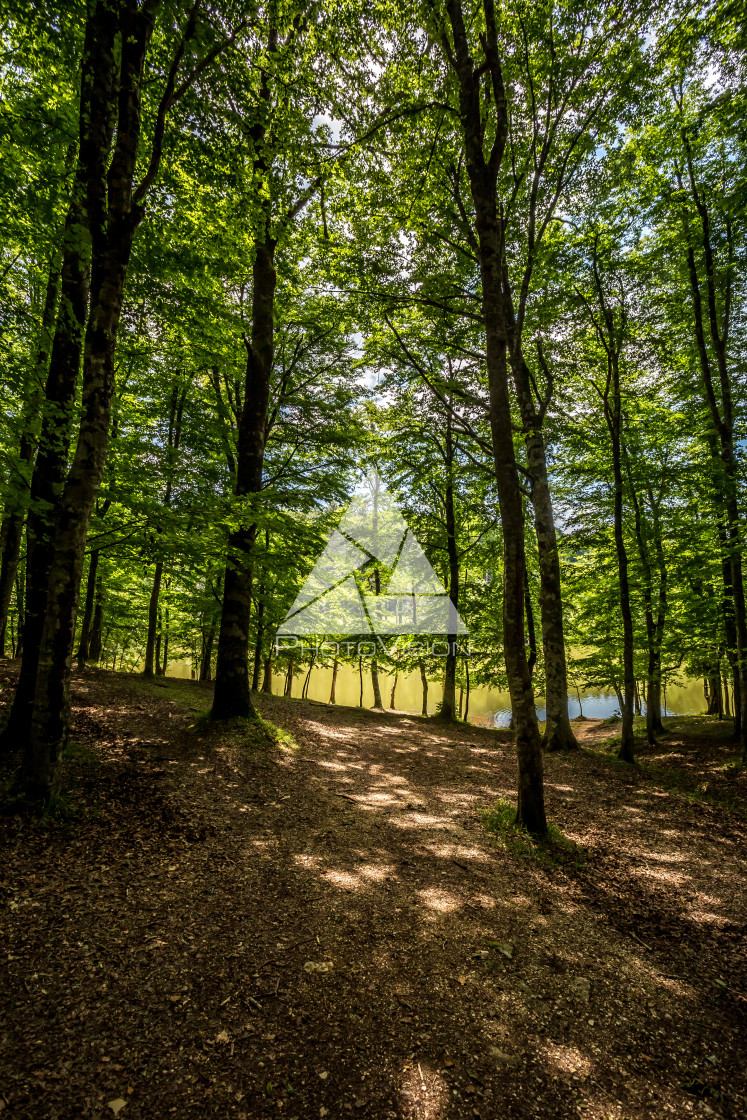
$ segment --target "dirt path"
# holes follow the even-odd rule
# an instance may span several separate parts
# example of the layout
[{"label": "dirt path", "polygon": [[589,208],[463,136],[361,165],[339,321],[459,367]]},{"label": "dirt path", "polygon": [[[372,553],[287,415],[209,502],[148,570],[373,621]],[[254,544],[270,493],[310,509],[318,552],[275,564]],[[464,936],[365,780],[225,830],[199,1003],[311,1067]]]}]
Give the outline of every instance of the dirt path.
[{"label": "dirt path", "polygon": [[[0,1114],[15,1117],[241,1117],[507,1118],[587,1117],[602,1120],[747,1114],[743,1060],[747,825],[734,807],[744,806],[744,778],[727,776],[724,729],[705,721],[644,758],[644,770],[631,772],[596,751],[547,760],[548,811],[573,845],[539,857],[517,842],[504,845],[484,829],[477,810],[513,793],[514,762],[506,734],[474,728],[446,729],[420,718],[261,698],[262,713],[293,738],[273,748],[243,733],[193,724],[210,700],[204,687],[174,680],[158,686],[117,674],[89,672],[75,683],[75,753],[68,765],[74,815],[65,822],[1,821],[0,960],[7,961],[0,1001]],[[597,747],[611,730],[595,722],[582,727],[587,746]],[[682,792],[708,784],[699,801]]]}]

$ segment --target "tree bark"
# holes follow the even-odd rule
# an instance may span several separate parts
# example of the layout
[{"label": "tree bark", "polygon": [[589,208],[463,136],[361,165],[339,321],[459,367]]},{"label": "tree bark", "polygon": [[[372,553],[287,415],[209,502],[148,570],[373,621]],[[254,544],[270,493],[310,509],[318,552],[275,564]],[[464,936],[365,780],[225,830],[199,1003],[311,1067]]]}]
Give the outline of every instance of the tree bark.
[{"label": "tree bark", "polygon": [[[512,344],[509,350],[514,381],[521,412],[531,485],[531,498],[537,542],[540,579],[540,609],[545,676],[546,720],[543,745],[549,752],[577,749],[578,745],[568,715],[568,685],[564,630],[561,576],[555,523],[547,469],[546,452],[542,430],[546,400],[540,410],[535,403],[529,371],[520,342],[509,329]],[[509,324],[513,324],[513,310],[508,299],[507,316]],[[508,274],[504,272],[504,285],[508,296]]]},{"label": "tree bark", "polygon": [[292,698],[292,693],[294,674],[294,660],[291,656],[288,667],[284,692],[284,696],[287,698]]},{"label": "tree bark", "polygon": [[166,606],[163,617],[163,629],[162,627],[163,641],[162,646],[163,652],[161,664],[158,668],[158,675],[166,676],[168,664],[168,651],[170,634],[169,630],[170,620],[170,611]]},{"label": "tree bark", "polygon": [[374,696],[373,710],[382,711],[384,710],[381,694],[378,672],[378,666],[377,659],[374,655],[371,660],[371,677]]},{"label": "tree bark", "polygon": [[96,664],[100,661],[102,649],[102,640],[104,597],[102,578],[99,573],[97,576],[94,607],[89,648],[89,660]]},{"label": "tree bark", "polygon": [[[730,326],[732,269],[729,270],[721,318],[719,323],[717,279],[711,228],[711,216],[704,191],[699,190],[688,130],[682,126],[681,135],[689,191],[698,216],[699,239],[704,272],[705,316],[694,243],[686,226],[686,258],[695,335],[704,395],[718,442],[718,456],[713,458],[715,482],[721,508],[718,513],[725,519],[725,548],[722,554],[724,568],[729,569],[736,655],[733,659],[735,730],[744,762],[747,762],[747,614],[743,576],[739,486],[735,446],[732,388],[728,364],[728,345]],[[727,222],[727,240],[730,263],[735,258],[731,227]],[[706,341],[706,328],[710,339],[713,360]],[[678,186],[683,189],[682,174],[678,169]],[[716,393],[716,379],[720,398]]]},{"label": "tree bark", "polygon": [[[90,296],[83,351],[83,380],[80,421],[75,452],[61,494],[54,507],[51,555],[39,638],[30,730],[16,787],[33,800],[47,802],[55,791],[60,757],[68,737],[70,713],[70,673],[78,601],[88,526],[103,473],[108,443],[114,378],[114,354],[133,239],[144,212],[142,199],[149,185],[148,179],[132,194],[140,142],[143,69],[157,10],[156,4],[137,5],[127,0],[120,8],[99,2],[90,12],[86,30],[88,50],[84,52],[79,160],[86,207],[85,228],[91,240]],[[78,369],[68,360],[64,363],[66,380],[76,383]],[[65,265],[63,260],[63,306]],[[116,119],[116,140],[112,146]]]},{"label": "tree bark", "polygon": [[621,700],[622,727],[621,744],[618,754],[621,760],[634,763],[633,705],[635,688],[633,627],[629,584],[628,561],[623,528],[623,500],[624,494],[621,449],[621,405],[618,356],[614,347],[610,353],[611,366],[612,406],[605,399],[605,409],[612,445],[614,488],[614,538],[618,564],[619,598],[623,629],[623,694]]},{"label": "tree bark", "polygon": [[303,699],[307,698],[311,675],[315,661],[316,655],[316,651],[314,651],[311,656],[308,670],[305,677],[301,697]]},{"label": "tree bark", "polygon": [[0,657],[4,657],[7,622],[19,561],[34,458],[37,450],[39,419],[43,401],[42,387],[47,377],[56,319],[62,272],[62,261],[60,251],[55,251],[50,264],[41,319],[40,340],[28,381],[17,465],[20,478],[20,486],[15,495],[7,500],[2,520],[2,560],[0,564]]},{"label": "tree bark", "polygon": [[62,492],[70,448],[72,419],[81,361],[85,323],[88,311],[91,261],[91,238],[87,200],[89,180],[96,170],[96,159],[90,148],[110,144],[113,124],[110,109],[114,87],[114,42],[117,30],[115,21],[98,12],[87,23],[83,53],[78,160],[62,240],[62,258],[59,301],[44,392],[38,448],[31,480],[26,535],[27,543],[24,623],[22,637],[23,657],[11,711],[0,741],[0,749],[14,752],[28,748],[42,635],[48,598],[48,582],[54,554],[54,531],[53,514]]},{"label": "tree bark", "polygon": [[[274,357],[274,302],[277,279],[274,261],[275,241],[268,233],[255,244],[252,304],[252,337],[246,340],[247,356],[245,391],[238,432],[236,494],[239,499],[256,495],[261,491],[271,374]],[[211,718],[218,719],[237,717],[256,718],[249,687],[248,660],[252,573],[251,556],[257,533],[256,521],[242,526],[230,533],[228,544],[228,562],[225,570],[223,603],[218,644],[215,691]],[[245,516],[256,517],[256,508],[250,506]],[[269,229],[269,205],[265,215],[265,227]]]},{"label": "tree bark", "polygon": [[148,630],[143,675],[148,678],[159,675],[160,649],[161,635],[159,603],[163,571],[163,563],[160,559],[156,564],[149,603],[148,622]]},{"label": "tree bark", "polygon": [[259,587],[259,592],[257,606],[257,620],[254,653],[251,691],[257,691],[259,687],[259,682],[262,658],[262,651],[264,639],[264,619],[265,605],[264,601],[265,589],[264,584]]},{"label": "tree bark", "polygon": [[422,716],[428,716],[428,681],[423,660],[421,658],[418,663],[420,671],[422,688]]},{"label": "tree bark", "polygon": [[[459,557],[457,548],[453,477],[454,443],[452,428],[452,414],[449,409],[446,420],[445,453],[446,485],[444,495],[447,552],[449,572],[449,598],[458,612],[460,590],[459,581]],[[445,665],[444,691],[439,716],[446,721],[453,721],[456,717],[456,677],[457,655],[457,634],[449,634],[447,638],[448,649]]]},{"label": "tree bark", "polygon": [[446,45],[447,57],[458,78],[461,121],[464,133],[467,171],[474,208],[482,291],[482,314],[485,330],[491,425],[498,496],[504,540],[504,578],[503,623],[504,651],[514,721],[518,764],[518,794],[517,821],[533,833],[544,836],[547,830],[544,802],[542,751],[524,643],[524,590],[526,574],[522,496],[514,448],[507,362],[507,335],[503,304],[502,281],[503,240],[497,212],[497,179],[508,134],[508,112],[492,0],[483,0],[486,29],[484,40],[485,66],[489,80],[487,94],[495,99],[495,135],[488,158],[484,153],[485,126],[481,103],[481,74],[470,54],[460,0],[445,0],[453,37],[453,50]]},{"label": "tree bark", "polygon": [[329,705],[334,705],[336,702],[336,687],[338,671],[338,660],[335,658],[333,662],[333,666],[331,688],[330,692]]},{"label": "tree bark", "polygon": [[85,666],[90,656],[91,634],[95,604],[95,596],[99,555],[99,549],[93,549],[90,555],[84,610],[78,648],[78,667],[81,671]]},{"label": "tree bark", "polygon": [[270,653],[265,660],[264,665],[264,676],[261,691],[268,695],[272,695],[272,654]]}]

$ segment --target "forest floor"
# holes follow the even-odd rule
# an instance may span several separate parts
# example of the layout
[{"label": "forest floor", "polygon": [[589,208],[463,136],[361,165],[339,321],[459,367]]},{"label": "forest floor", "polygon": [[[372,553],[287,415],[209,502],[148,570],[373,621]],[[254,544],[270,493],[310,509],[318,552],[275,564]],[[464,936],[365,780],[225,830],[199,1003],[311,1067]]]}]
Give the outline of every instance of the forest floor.
[{"label": "forest floor", "polygon": [[[258,696],[261,713],[287,734],[275,745],[243,726],[208,725],[209,686],[89,670],[73,680],[74,737],[65,769],[63,812],[43,821],[7,816],[0,820],[0,1118],[253,1118],[401,1118],[405,1120],[712,1117],[747,1118],[744,1033],[747,1022],[747,775],[735,768],[729,725],[710,718],[672,719],[658,747],[640,750],[640,769],[616,762],[611,721],[577,723],[584,750],[545,759],[548,813],[561,835],[549,847],[485,827],[480,811],[514,795],[515,762],[507,733],[462,725],[451,729],[419,717]],[[3,662],[0,701],[8,702],[16,666]]]}]

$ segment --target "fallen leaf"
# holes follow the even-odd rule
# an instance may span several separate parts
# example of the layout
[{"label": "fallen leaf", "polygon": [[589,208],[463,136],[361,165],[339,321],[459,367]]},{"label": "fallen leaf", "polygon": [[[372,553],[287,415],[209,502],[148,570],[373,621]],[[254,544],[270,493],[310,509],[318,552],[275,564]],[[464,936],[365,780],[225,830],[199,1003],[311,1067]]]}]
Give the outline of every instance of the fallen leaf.
[{"label": "fallen leaf", "polygon": [[127,1102],[122,1098],[117,1098],[107,1102],[108,1109],[111,1109],[115,1116],[125,1107]]}]

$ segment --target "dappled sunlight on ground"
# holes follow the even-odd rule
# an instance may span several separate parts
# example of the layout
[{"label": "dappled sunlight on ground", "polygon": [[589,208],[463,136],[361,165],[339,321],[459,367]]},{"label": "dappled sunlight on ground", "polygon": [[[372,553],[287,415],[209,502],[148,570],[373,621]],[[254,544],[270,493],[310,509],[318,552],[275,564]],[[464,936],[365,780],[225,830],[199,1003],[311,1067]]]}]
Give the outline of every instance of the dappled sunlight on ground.
[{"label": "dappled sunlight on ground", "polygon": [[[131,1120],[149,1120],[148,1095],[160,1077],[176,1115],[252,1120],[270,1115],[295,1120],[360,1116],[375,1120],[650,1120],[688,1115],[737,1117],[745,1087],[736,1065],[743,1011],[744,860],[747,844],[745,825],[710,803],[693,803],[642,772],[631,771],[589,750],[546,758],[548,814],[573,843],[542,858],[514,850],[485,831],[477,812],[515,790],[515,762],[508,735],[473,727],[446,729],[417,718],[258,698],[264,716],[292,733],[300,748],[292,754],[246,745],[239,732],[188,730],[193,718],[167,690],[150,688],[142,717],[132,718],[134,684],[102,674],[108,701],[79,709],[79,738],[101,751],[115,778],[92,777],[94,816],[83,847],[73,825],[58,855],[39,849],[27,879],[9,880],[10,898],[24,917],[23,950],[9,963],[35,1036],[46,1041],[42,1081],[30,1083],[28,1100],[50,1102],[66,1083],[43,1073],[69,1064],[70,1078],[91,1035],[96,1041],[95,1116],[124,1092]],[[50,1025],[40,983],[59,998],[60,1017]],[[87,704],[96,699],[99,675],[92,675]],[[656,750],[656,766],[672,762],[664,748]]]}]

